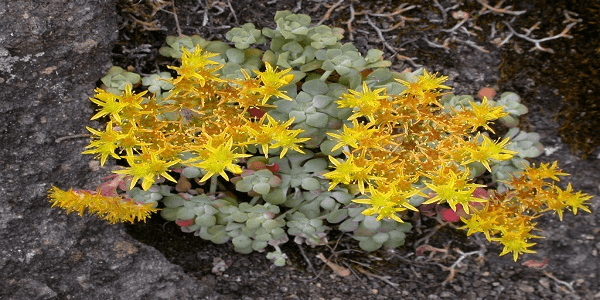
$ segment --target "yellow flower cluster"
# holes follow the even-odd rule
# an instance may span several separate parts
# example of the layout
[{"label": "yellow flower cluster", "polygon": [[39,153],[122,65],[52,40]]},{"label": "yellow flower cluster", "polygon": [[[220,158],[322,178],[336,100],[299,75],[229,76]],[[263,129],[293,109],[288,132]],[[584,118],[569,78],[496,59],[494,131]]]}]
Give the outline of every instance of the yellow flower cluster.
[{"label": "yellow flower cluster", "polygon": [[100,191],[93,192],[81,190],[77,191],[70,189],[66,191],[61,190],[56,187],[52,187],[49,192],[49,196],[53,207],[57,206],[66,210],[68,213],[77,212],[81,217],[87,208],[88,213],[94,214],[101,218],[108,220],[111,224],[121,222],[128,222],[132,223],[136,220],[143,221],[153,213],[158,210],[150,204],[140,204],[133,202],[130,198],[127,202],[120,197],[103,196]]},{"label": "yellow flower cluster", "polygon": [[481,128],[491,131],[490,122],[506,115],[502,108],[490,106],[486,98],[480,103],[470,102],[470,107],[448,113],[442,113],[443,106],[439,101],[443,89],[450,88],[442,84],[447,77],[438,77],[425,71],[416,82],[399,81],[407,88],[399,95],[386,95],[383,89],[370,90],[364,83],[361,91],[351,90],[338,101],[339,107],[353,109],[351,126],[345,126],[337,133],[329,133],[330,138],[337,142],[333,149],[343,149],[344,159],[329,157],[334,169],[323,176],[331,180],[330,190],[339,184],[355,186],[362,196],[352,201],[370,206],[362,212],[367,215],[377,215],[377,219],[390,218],[402,223],[401,214],[408,210],[418,211],[411,203],[411,197],[418,196],[427,198],[422,204],[447,203],[454,211],[459,204],[467,214],[472,213],[471,219],[463,219],[470,233],[483,232],[489,240],[502,243],[505,247],[501,255],[512,252],[515,259],[522,253],[531,252],[528,240],[536,237],[529,232],[536,226],[530,221],[544,211],[554,210],[562,220],[562,211],[570,206],[575,214],[578,209],[589,211],[583,204],[592,197],[580,193],[573,194],[570,186],[564,191],[554,186],[548,186],[544,179],[549,178],[556,180],[558,175],[566,175],[556,170],[556,166],[542,165],[538,168],[528,168],[520,179],[509,183],[514,190],[505,195],[498,195],[490,201],[472,196],[475,189],[484,185],[474,183],[469,164],[480,163],[489,171],[491,162],[511,159],[516,152],[506,149],[508,139],[496,141],[481,133],[471,134]]},{"label": "yellow flower cluster", "polygon": [[[243,80],[226,80],[219,78],[216,72],[223,66],[209,59],[217,54],[208,53],[197,47],[193,52],[183,49],[180,67],[170,67],[179,73],[177,77],[168,81],[175,86],[164,100],[158,100],[155,96],[145,97],[146,91],[135,95],[128,84],[122,95],[114,95],[100,89],[96,89],[96,96],[91,100],[100,106],[100,110],[93,118],[109,116],[110,120],[103,131],[87,128],[95,137],[83,153],[98,155],[103,166],[109,156],[116,159],[125,158],[130,166],[114,172],[132,177],[131,188],[142,178],[142,189],[147,190],[159,176],[175,181],[166,171],[178,163],[188,166],[196,166],[207,172],[200,181],[204,181],[216,174],[228,179],[227,171],[237,174],[241,173],[241,169],[237,164],[239,158],[248,157],[245,150],[248,145],[259,145],[266,156],[270,149],[281,149],[281,157],[290,149],[301,151],[299,144],[308,139],[295,137],[302,131],[288,129],[293,120],[280,124],[268,115],[257,120],[252,118],[248,112],[250,108],[268,107],[267,100],[274,96],[292,100],[279,89],[292,81],[293,75],[287,73],[291,70],[276,71],[267,62],[265,72],[255,71],[257,77],[250,77],[245,71]],[[185,160],[180,159],[183,153],[189,154]]]},{"label": "yellow flower cluster", "polygon": [[[279,89],[292,81],[293,75],[289,73],[290,69],[279,71],[273,68],[267,62],[265,71],[254,71],[257,77],[251,77],[244,71],[244,79],[234,80],[222,80],[216,72],[223,66],[209,59],[217,54],[205,52],[198,46],[192,53],[184,48],[180,67],[170,67],[178,73],[177,78],[167,80],[174,86],[166,99],[159,99],[154,95],[146,96],[146,91],[135,94],[129,84],[121,95],[115,95],[97,88],[95,97],[90,99],[101,108],[92,118],[109,117],[105,130],[88,129],[94,137],[83,153],[96,155],[103,166],[109,156],[116,159],[126,158],[129,166],[113,172],[131,177],[131,189],[141,180],[142,189],[148,190],[159,177],[175,181],[167,172],[178,164],[198,167],[206,172],[200,181],[205,181],[214,176],[221,176],[228,180],[227,171],[236,174],[243,172],[238,164],[238,159],[251,156],[245,153],[248,146],[259,146],[266,155],[272,149],[280,149],[282,157],[290,149],[301,152],[300,143],[309,139],[296,137],[302,131],[288,129],[293,120],[281,124],[267,115],[259,119],[251,117],[248,109],[271,107],[267,102],[273,96],[292,100]],[[51,201],[60,207],[81,212],[87,207],[110,221],[129,220],[128,202],[120,202],[126,208],[120,209],[115,197],[108,198],[78,191],[62,191],[54,187],[50,194]],[[96,208],[109,202],[117,216],[110,215],[107,210]]]},{"label": "yellow flower cluster", "polygon": [[353,108],[352,126],[346,126],[338,133],[329,133],[330,137],[338,142],[332,149],[344,149],[345,161],[330,157],[335,169],[323,175],[331,181],[330,190],[338,184],[356,184],[360,192],[367,196],[354,201],[371,207],[363,212],[368,215],[377,215],[377,219],[388,218],[403,222],[398,213],[407,210],[418,210],[408,202],[415,195],[428,197],[425,192],[436,193],[426,203],[448,203],[454,210],[460,203],[468,213],[471,202],[483,201],[472,196],[474,190],[482,185],[474,184],[468,167],[469,163],[478,162],[489,168],[489,161],[510,159],[515,152],[503,149],[508,140],[494,142],[484,135],[469,135],[480,127],[488,128],[488,122],[506,115],[500,107],[490,107],[485,99],[481,104],[471,103],[473,108],[457,111],[452,114],[442,113],[443,105],[437,100],[442,94],[441,90],[450,88],[441,84],[447,79],[426,72],[415,82],[399,81],[407,88],[399,95],[386,95],[383,88],[372,90],[363,82],[362,91],[351,90],[337,102],[340,108]]},{"label": "yellow flower cluster", "polygon": [[538,168],[529,167],[506,183],[513,188],[506,193],[493,195],[483,208],[469,218],[461,218],[465,224],[463,228],[468,229],[467,236],[477,232],[482,232],[489,241],[495,241],[503,244],[504,248],[500,255],[512,253],[515,262],[518,258],[518,254],[535,252],[528,248],[536,244],[527,242],[532,238],[540,238],[531,233],[536,224],[532,221],[545,212],[550,211],[557,214],[562,222],[564,209],[569,209],[576,215],[579,209],[590,212],[589,208],[585,206],[585,202],[593,197],[580,192],[574,193],[570,184],[564,190],[554,184],[553,181],[559,181],[558,176],[568,176],[557,168],[557,161],[551,165],[542,163]]}]

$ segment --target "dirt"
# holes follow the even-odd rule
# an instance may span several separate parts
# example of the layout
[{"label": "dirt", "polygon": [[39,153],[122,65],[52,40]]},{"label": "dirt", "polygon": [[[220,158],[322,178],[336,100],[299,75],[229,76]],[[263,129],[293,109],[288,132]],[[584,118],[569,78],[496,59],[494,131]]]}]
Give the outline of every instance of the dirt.
[{"label": "dirt", "polygon": [[[224,40],[224,34],[231,28],[251,21],[259,28],[275,26],[273,18],[276,11],[285,9],[310,15],[317,22],[346,29],[346,42],[351,41],[362,51],[373,47],[385,51],[395,70],[414,69],[422,66],[450,77],[448,83],[456,94],[476,94],[479,89],[490,86],[500,92],[512,91],[522,96],[531,112],[522,120],[523,128],[541,133],[547,152],[535,162],[559,161],[560,165],[573,176],[566,179],[577,189],[597,196],[600,191],[600,152],[596,144],[598,118],[580,119],[597,111],[599,104],[597,77],[590,76],[600,60],[598,36],[589,36],[597,33],[598,6],[574,0],[554,1],[552,6],[541,0],[526,2],[508,1],[494,11],[484,10],[484,1],[459,0],[411,1],[404,5],[398,1],[176,1],[176,7],[159,2],[123,1],[118,4],[122,20],[119,42],[114,50],[113,63],[143,74],[156,73],[175,61],[158,56],[158,50],[167,35],[177,35],[179,27],[184,35],[198,34],[208,39]],[[408,234],[406,245],[397,249],[366,253],[348,236],[332,231],[329,246],[313,248],[288,242],[282,249],[290,258],[291,263],[284,267],[275,267],[260,253],[245,255],[235,253],[230,245],[214,245],[190,234],[182,233],[174,223],[166,223],[157,215],[146,223],[127,226],[128,233],[136,239],[161,251],[169,261],[181,266],[186,273],[210,285],[226,299],[493,299],[600,299],[600,238],[599,197],[592,198],[592,214],[567,215],[562,223],[553,215],[540,218],[538,224],[545,239],[537,240],[536,254],[524,255],[516,264],[509,255],[498,258],[501,248],[478,235],[467,237],[463,231],[454,229],[452,225],[440,226],[433,220],[425,220]],[[539,44],[555,53],[529,49],[535,46],[531,41],[514,36],[498,47],[511,31],[504,22],[508,22],[515,31],[522,33],[539,21],[539,26],[530,36],[538,39],[558,35],[569,23],[576,22],[569,32],[574,38],[559,37]],[[353,274],[347,277],[338,276],[317,257],[321,252],[335,264],[349,268]],[[471,19],[462,24],[452,15],[467,12]],[[434,247],[420,256],[416,254],[416,245]],[[212,266],[224,262],[225,271],[215,272]],[[566,145],[561,140],[574,141],[582,145]],[[574,86],[583,92],[573,93]]]}]

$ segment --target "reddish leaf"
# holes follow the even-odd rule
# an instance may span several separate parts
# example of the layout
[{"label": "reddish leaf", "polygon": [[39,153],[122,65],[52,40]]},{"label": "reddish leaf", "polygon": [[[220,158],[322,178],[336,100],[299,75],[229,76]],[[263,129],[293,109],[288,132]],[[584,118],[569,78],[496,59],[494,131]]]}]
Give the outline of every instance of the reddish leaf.
[{"label": "reddish leaf", "polygon": [[195,223],[195,219],[190,219],[188,220],[176,220],[176,224],[180,226],[181,227],[186,227],[194,224]]}]

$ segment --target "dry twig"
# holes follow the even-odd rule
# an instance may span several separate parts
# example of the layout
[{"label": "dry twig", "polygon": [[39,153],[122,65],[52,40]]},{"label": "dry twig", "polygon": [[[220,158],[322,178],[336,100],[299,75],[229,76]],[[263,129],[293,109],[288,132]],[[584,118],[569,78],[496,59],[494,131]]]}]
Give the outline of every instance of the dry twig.
[{"label": "dry twig", "polygon": [[182,32],[178,18],[176,11],[175,1],[174,0],[171,2],[172,10],[173,10],[172,12],[164,9],[164,8],[161,7],[160,10],[173,15],[175,23],[178,36],[182,36],[183,35]]},{"label": "dry twig", "polygon": [[371,20],[368,15],[365,15],[365,17],[368,23],[376,32],[380,40],[385,47],[392,52],[395,53],[398,51],[388,44],[383,36],[381,29],[378,28]]},{"label": "dry twig", "polygon": [[454,248],[454,250],[461,256],[449,267],[444,267],[444,269],[450,272],[446,279],[442,282],[442,286],[449,282],[453,279],[456,273],[456,267],[459,266],[462,261],[463,260],[467,257],[471,255],[478,254],[479,258],[477,259],[483,260],[485,253],[485,248],[483,248],[477,251],[473,251],[465,253],[463,252],[458,248]]},{"label": "dry twig", "polygon": [[459,28],[466,22],[470,19],[468,18],[464,18],[463,20],[458,23],[453,27],[450,29],[441,29],[441,31],[450,33],[454,32]]},{"label": "dry twig", "polygon": [[459,42],[462,42],[473,48],[485,53],[489,53],[490,52],[481,46],[477,45],[474,41],[468,40],[463,40],[456,38],[455,40]]},{"label": "dry twig", "polygon": [[233,8],[230,0],[227,0],[228,7],[229,7],[233,15],[236,25],[239,25],[239,23],[235,10]]},{"label": "dry twig", "polygon": [[375,278],[383,281],[389,285],[396,288],[400,286],[399,284],[392,282],[389,279],[393,278],[390,276],[383,276],[372,273],[358,266],[355,266],[356,270],[357,270],[363,274],[370,278]]},{"label": "dry twig", "polygon": [[557,279],[552,273],[545,271],[544,270],[544,275],[552,279],[557,283],[563,285],[573,294],[577,295],[576,291],[574,290],[573,285],[574,281],[570,282],[571,283],[567,282]]},{"label": "dry twig", "polygon": [[450,50],[449,46],[449,42],[450,38],[447,38],[445,39],[443,44],[438,44],[427,39],[427,38],[425,35],[421,38],[430,46],[436,48],[441,48],[447,50],[445,51],[449,51]]},{"label": "dry twig", "polygon": [[399,16],[400,20],[397,24],[402,27],[404,27],[407,20],[408,21],[418,21],[421,19],[417,18],[413,18],[407,17],[400,15],[402,13],[415,8],[417,6],[413,5],[412,5],[408,7],[404,7],[409,4],[407,3],[402,3],[404,4],[400,5],[396,11],[389,13],[376,13],[366,12],[366,15],[369,15],[375,17],[386,17],[391,20],[395,20],[394,16]]},{"label": "dry twig", "polygon": [[442,23],[445,23],[447,20],[447,12],[451,10],[455,9],[459,7],[459,4],[456,4],[448,8],[444,8],[438,1],[439,0],[434,0],[434,5],[441,11],[443,20],[442,19]]},{"label": "dry twig", "polygon": [[338,275],[342,277],[347,277],[351,275],[351,271],[349,269],[334,263],[327,258],[321,253],[319,253],[316,257],[320,259],[328,266]]},{"label": "dry twig", "polygon": [[[406,3],[403,3],[393,12],[385,14],[379,13],[367,13],[372,16],[382,17],[386,17],[391,18],[402,13],[415,8],[417,6],[413,5],[412,5],[408,7],[405,6],[410,4]],[[403,18],[405,17],[401,16],[399,16]]]},{"label": "dry twig", "polygon": [[487,0],[477,0],[477,2],[484,6],[479,13],[481,15],[488,13],[488,11],[500,14],[519,15],[520,15],[527,12],[525,11],[513,11],[509,10],[513,7],[509,6],[508,6],[504,8],[500,8],[500,7],[504,2],[504,0],[500,1],[498,4],[493,7],[489,4]]},{"label": "dry twig", "polygon": [[351,25],[355,18],[355,12],[354,7],[351,3],[349,6],[350,10],[350,17],[346,22],[349,35],[349,39],[350,41],[354,41],[353,32],[352,26]]},{"label": "dry twig", "polygon": [[414,245],[417,247],[421,244],[423,243],[427,243],[430,237],[431,237],[439,230],[447,224],[447,223],[443,224],[440,224],[436,226],[424,237],[416,241]]},{"label": "dry twig", "polygon": [[[511,32],[511,34],[518,37],[526,40],[533,43],[536,46],[529,50],[532,51],[536,49],[546,52],[555,53],[553,49],[541,47],[540,43],[560,38],[562,37],[571,39],[573,36],[567,34],[570,29],[578,23],[576,22],[570,23],[564,28],[562,32],[556,35],[540,39],[537,39],[529,37],[530,33],[536,28],[537,23],[528,30],[526,30],[526,34],[521,34],[515,31],[509,23],[504,21],[503,23],[508,27]],[[510,37],[509,35],[500,45],[504,44]]]},{"label": "dry twig", "polygon": [[313,273],[316,276],[314,277],[318,276],[318,275],[313,266],[311,262],[306,255],[303,248],[301,244],[297,244],[298,248],[299,248],[302,255],[307,263],[309,268]]},{"label": "dry twig", "polygon": [[317,26],[322,24],[324,22],[329,19],[332,12],[345,1],[343,0],[339,0],[339,1],[329,7],[329,8],[323,16],[321,20],[316,24]]}]

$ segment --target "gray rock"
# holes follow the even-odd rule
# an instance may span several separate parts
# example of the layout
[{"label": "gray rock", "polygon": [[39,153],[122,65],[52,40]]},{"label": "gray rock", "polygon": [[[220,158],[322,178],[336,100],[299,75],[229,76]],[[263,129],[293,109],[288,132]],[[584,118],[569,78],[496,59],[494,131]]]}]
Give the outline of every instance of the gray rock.
[{"label": "gray rock", "polygon": [[92,157],[80,155],[88,140],[84,138],[60,139],[66,136],[85,134],[92,108],[88,100],[97,80],[110,66],[110,52],[117,37],[116,0],[68,0],[40,1],[32,0],[4,1],[0,2],[0,106],[0,202],[0,299],[213,299],[219,297],[197,281],[187,276],[181,268],[170,263],[155,249],[139,243],[124,233],[122,226],[109,224],[93,217],[68,215],[57,209],[51,209],[45,193],[51,186],[89,188],[98,184],[107,171],[93,171],[90,165]]}]

